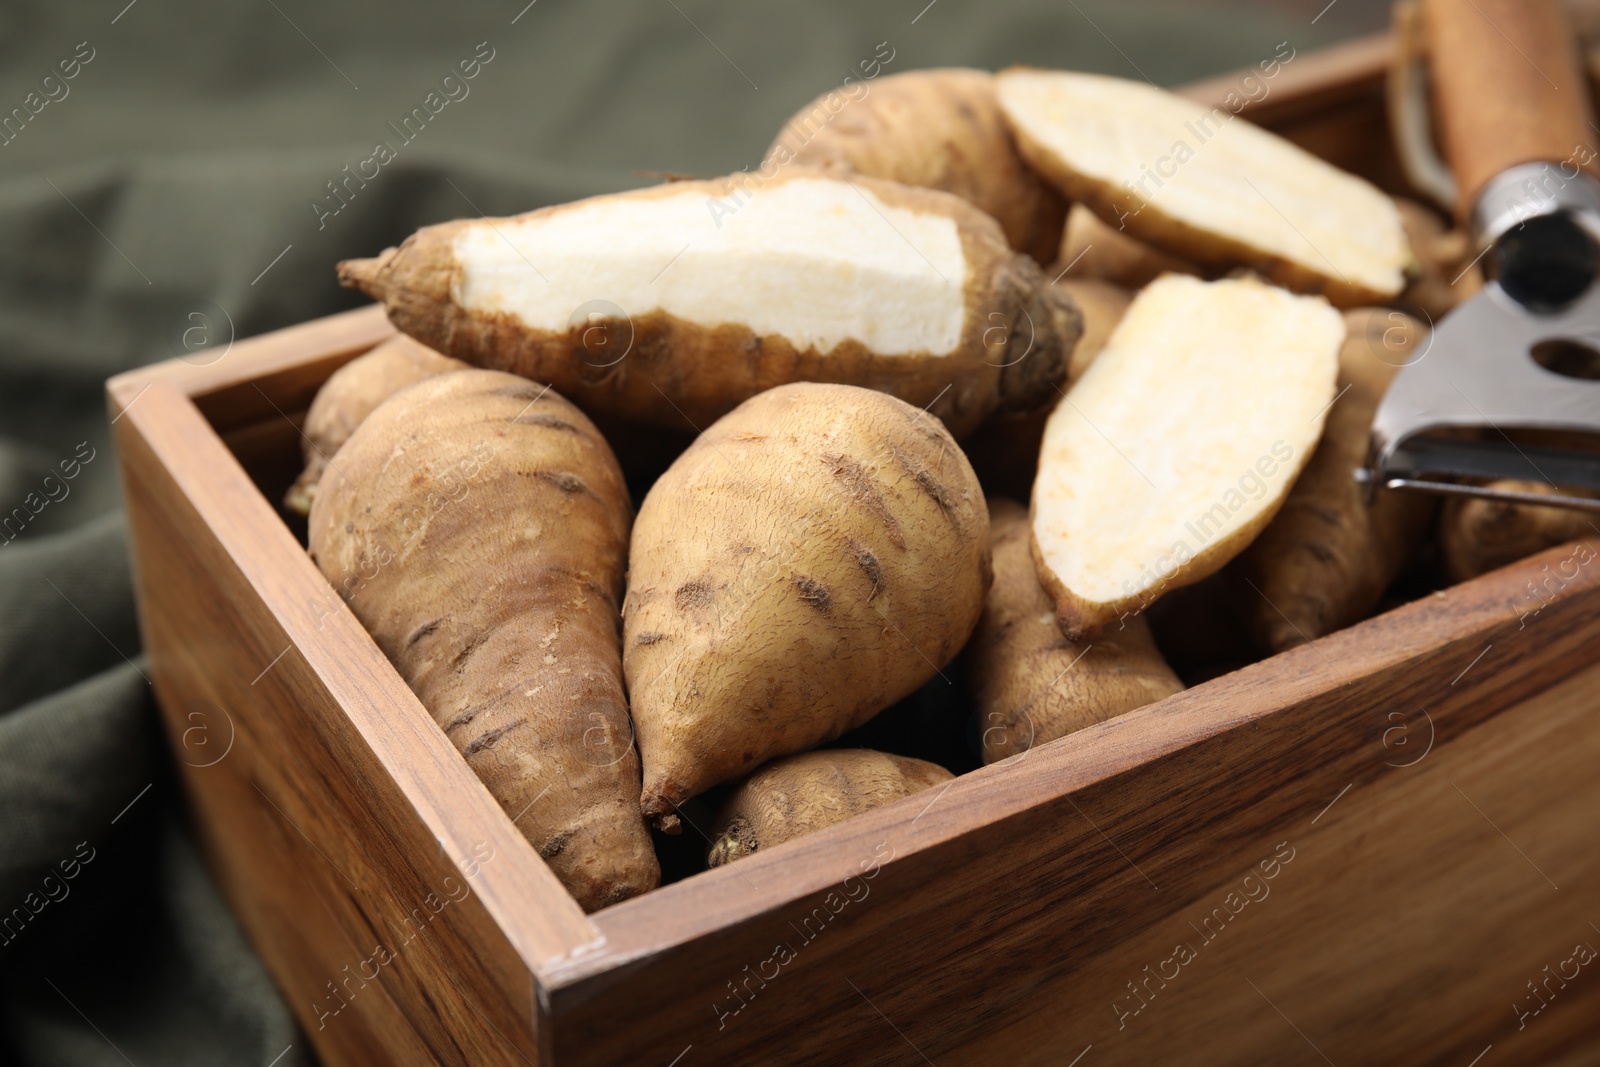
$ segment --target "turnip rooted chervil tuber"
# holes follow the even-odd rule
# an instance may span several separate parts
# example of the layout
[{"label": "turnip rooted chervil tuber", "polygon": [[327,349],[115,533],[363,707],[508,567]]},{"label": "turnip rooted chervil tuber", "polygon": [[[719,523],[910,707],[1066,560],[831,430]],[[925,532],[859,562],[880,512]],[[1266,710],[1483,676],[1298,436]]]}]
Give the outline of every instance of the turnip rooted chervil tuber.
[{"label": "turnip rooted chervil tuber", "polygon": [[1051,597],[1041,586],[1032,556],[1027,511],[1013,501],[998,499],[991,502],[991,531],[995,578],[979,625],[964,654],[966,680],[981,730],[981,746],[984,763],[992,763],[1181,691],[1184,687],[1155,646],[1147,621],[1137,615],[1088,644],[1067,640],[1059,630]]},{"label": "turnip rooted chervil tuber", "polygon": [[610,449],[586,417],[549,388],[512,375],[468,369],[430,377],[392,396],[364,420],[333,460],[339,475],[325,480],[311,507],[310,550],[317,563],[491,793],[583,907],[591,911],[656,887],[659,867],[637,803],[640,779],[621,676],[618,607],[622,591],[631,508],[622,476]]},{"label": "turnip rooted chervil tuber", "polygon": [[746,175],[724,180],[675,183],[577,202],[504,219],[466,219],[426,228],[374,259],[342,262],[340,280],[382,301],[396,327],[451,357],[545,382],[590,412],[697,432],[759,391],[795,381],[838,382],[877,389],[929,410],[959,438],[996,410],[1030,410],[1052,399],[1080,326],[1069,296],[1051,288],[1036,263],[1010,249],[996,221],[957,196],[863,177],[832,177],[795,168],[770,178]]},{"label": "turnip rooted chervil tuber", "polygon": [[1240,579],[1241,617],[1262,649],[1274,652],[1315,640],[1367,617],[1416,553],[1432,527],[1437,501],[1430,495],[1383,490],[1371,497],[1351,473],[1366,461],[1374,412],[1400,365],[1425,355],[1428,332],[1422,324],[1398,311],[1372,308],[1345,312],[1347,335],[1340,353],[1339,400],[1329,407],[1321,440],[1276,516],[1233,565]]},{"label": "turnip rooted chervil tuber", "polygon": [[321,386],[307,413],[301,440],[305,469],[286,495],[285,506],[294,513],[306,516],[331,458],[366,417],[388,397],[419,380],[445,371],[465,369],[467,365],[438,353],[403,335],[397,335],[341,367]]},{"label": "turnip rooted chervil tuber", "polygon": [[964,455],[939,420],[885,394],[856,387],[805,383],[780,387],[757,396],[708,428],[651,489],[635,522],[624,624],[624,662],[644,771],[643,812],[666,830],[678,828],[677,804],[717,783],[741,776],[769,759],[815,746],[855,727],[921,686],[956,655],[975,626],[992,575],[984,495]]},{"label": "turnip rooted chervil tuber", "polygon": [[972,68],[920,69],[881,78],[870,85],[862,97],[845,102],[833,116],[827,104],[834,93],[825,94],[793,115],[770,147],[762,169],[802,165],[847,174],[859,174],[956,194],[992,216],[1000,225],[1012,247],[1044,264],[1052,261],[1060,243],[1067,209],[1063,196],[1023,162],[996,100],[993,74]]},{"label": "turnip rooted chervil tuber", "polygon": [[708,866],[716,867],[824,828],[953,779],[949,770],[927,761],[864,749],[827,749],[786,757],[762,767],[735,788],[720,808],[711,832],[713,840],[707,856]]}]

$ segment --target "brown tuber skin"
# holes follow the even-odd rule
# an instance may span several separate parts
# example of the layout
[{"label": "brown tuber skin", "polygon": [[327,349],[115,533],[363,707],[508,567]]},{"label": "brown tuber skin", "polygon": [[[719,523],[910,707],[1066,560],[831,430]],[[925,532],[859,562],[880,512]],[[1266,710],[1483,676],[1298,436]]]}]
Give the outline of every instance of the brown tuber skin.
[{"label": "brown tuber skin", "polygon": [[679,830],[675,806],[713,785],[742,776],[763,762],[832,740],[917,689],[958,653],[976,624],[991,576],[984,495],[964,455],[938,420],[886,394],[848,386],[800,383],[762,393],[707,429],[649,491],[635,523],[624,625],[624,661],[644,771],[643,810],[662,830]]},{"label": "brown tuber skin", "polygon": [[[1482,288],[1481,266],[1472,262],[1473,250],[1465,231],[1449,229],[1434,211],[1414,201],[1398,198],[1394,201],[1417,263],[1406,289],[1395,299],[1395,305],[1419,311],[1433,323]],[[1136,290],[1165,273],[1207,274],[1200,266],[1163,251],[1100,219],[1081,203],[1069,211],[1058,262],[1046,272],[1052,277],[1064,274],[1065,279],[1096,279]]]},{"label": "brown tuber skin", "polygon": [[1429,333],[1421,323],[1399,312],[1374,307],[1345,312],[1347,337],[1340,354],[1339,397],[1328,411],[1321,440],[1277,515],[1232,567],[1239,579],[1240,614],[1260,648],[1272,653],[1314,640],[1366,618],[1427,536],[1437,507],[1432,496],[1381,490],[1371,504],[1352,473],[1366,461],[1373,416],[1398,367],[1414,359]]},{"label": "brown tuber skin", "polygon": [[813,101],[788,121],[767,153],[762,172],[772,173],[784,166],[809,166],[840,174],[858,174],[946,192],[963,198],[993,217],[1000,225],[1011,247],[1043,264],[1055,259],[1067,210],[1065,198],[1023,162],[996,100],[991,73],[970,68],[925,69],[883,77],[865,85],[867,94],[830,110],[831,92]]},{"label": "brown tuber skin", "polygon": [[338,456],[342,477],[327,483],[313,502],[309,528],[311,555],[488,789],[585,910],[597,909],[646,891],[659,883],[659,867],[636,801],[640,780],[621,673],[618,604],[622,591],[631,510],[622,475],[607,445],[582,413],[547,387],[499,372],[467,370],[430,377],[393,396],[362,422]]},{"label": "brown tuber skin", "polygon": [[308,515],[320,481],[334,455],[366,417],[388,397],[416,381],[445,371],[465,369],[466,363],[442,355],[404,335],[397,335],[335,371],[319,390],[308,411],[303,432],[304,471],[285,496],[285,507],[294,514]]},{"label": "brown tuber skin", "polygon": [[967,681],[982,728],[982,755],[987,765],[1182,691],[1184,686],[1157,650],[1143,615],[1132,616],[1091,643],[1069,641],[1059,630],[1054,601],[1040,585],[1031,550],[1027,510],[1013,501],[1000,499],[991,503],[991,534],[995,577],[986,599],[983,616],[964,654]]},{"label": "brown tuber skin", "polygon": [[[1600,521],[1591,513],[1571,509],[1528,505],[1484,499],[1458,499],[1447,502],[1441,513],[1440,540],[1447,571],[1452,581],[1460,582],[1501,567],[1548,548],[1595,533]],[[1541,494],[1556,492],[1548,484],[1537,482],[1509,480],[1491,483],[1495,488]]]},{"label": "brown tuber skin", "polygon": [[864,749],[841,749],[809,752],[781,759],[762,767],[737,786],[719,810],[712,832],[713,842],[708,854],[708,866],[716,867],[845,820],[955,778],[948,770],[930,762]]}]

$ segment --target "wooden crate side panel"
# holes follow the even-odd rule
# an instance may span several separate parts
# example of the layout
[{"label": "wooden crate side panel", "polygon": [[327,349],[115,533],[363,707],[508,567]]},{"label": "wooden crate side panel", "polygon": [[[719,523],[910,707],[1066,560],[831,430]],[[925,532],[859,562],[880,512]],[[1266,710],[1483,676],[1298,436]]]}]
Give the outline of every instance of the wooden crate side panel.
[{"label": "wooden crate side panel", "polygon": [[117,423],[143,632],[166,721],[212,868],[308,1033],[331,1062],[366,1062],[380,1048],[400,1062],[511,1063],[535,1060],[534,999],[528,956],[566,949],[593,936],[591,927],[340,604],[321,630],[293,566],[273,579],[262,572],[308,561],[191,404],[168,387],[150,389]]},{"label": "wooden crate side panel", "polygon": [[[1418,737],[1428,721],[1444,745],[1515,702],[1594,661],[1593,634],[1600,630],[1600,567],[1589,561],[1523,630],[1517,607],[1523,577],[1572,556],[1569,548],[1473,583],[1037,750],[1021,760],[965,775],[932,801],[911,799],[597,915],[608,942],[596,959],[546,968],[557,1063],[599,1063],[695,1047],[699,1063],[764,1056],[773,1062],[824,1063],[836,1045],[877,1040],[884,1017],[924,1021],[917,1045],[930,1057],[959,1045],[1045,990],[1051,981],[1214,892],[1220,872],[1239,870],[1269,854],[1283,827],[1313,818],[1340,790],[1395,773],[1396,725]],[[832,893],[846,893],[846,875],[886,849],[894,852],[861,899],[845,905],[778,970],[771,994],[742,999],[736,989],[783,943],[805,937],[796,926]],[[919,1052],[886,1050],[884,1062],[918,1062]],[[826,1030],[806,1023],[820,1013],[830,1019]],[[626,1025],[618,1025],[617,1004],[627,1004]]]},{"label": "wooden crate side panel", "polygon": [[1097,1064],[1193,1063],[1199,1065],[1320,1062],[1435,1064],[1463,1067],[1493,1046],[1484,1063],[1539,1063],[1595,1032],[1600,1013],[1600,958],[1580,966],[1575,949],[1600,945],[1600,744],[1600,667],[1592,667],[1424,755],[1420,745],[1384,777],[1330,796],[1326,812],[1284,826],[1258,843],[1262,859],[1270,859],[1279,838],[1294,857],[1269,880],[1256,865],[1236,869],[1206,898],[1160,921],[1040,990],[1030,1012],[939,1058],[940,1065],[1008,1063],[1014,1067],[1057,1066],[1090,1044]]}]

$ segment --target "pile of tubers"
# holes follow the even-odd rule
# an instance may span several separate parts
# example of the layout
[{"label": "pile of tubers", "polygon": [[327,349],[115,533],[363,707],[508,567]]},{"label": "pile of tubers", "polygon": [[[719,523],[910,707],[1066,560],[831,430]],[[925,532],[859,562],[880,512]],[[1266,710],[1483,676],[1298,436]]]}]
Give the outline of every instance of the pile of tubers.
[{"label": "pile of tubers", "polygon": [[[431,225],[374,258],[340,263],[339,280],[380,300],[400,334],[330,377],[306,418],[305,469],[285,505],[305,517],[313,559],[500,804],[585,910],[606,907],[659,885],[670,835],[694,834],[703,865],[722,865],[924,790],[1172,695],[1201,679],[1346,627],[1445,574],[1455,581],[1574,534],[1536,509],[1452,508],[1443,523],[1426,498],[1381,493],[1369,502],[1354,481],[1375,406],[1427,327],[1475,284],[1449,285],[1465,248],[1426,207],[1401,202],[1250,123],[1140,83],[1090,74],[924,70],[884,78],[841,112],[802,109],[754,170],[716,181],[681,181],[501,218]],[[1157,177],[1149,167],[1196,120],[1209,136]],[[933,690],[958,716],[922,712]]]}]

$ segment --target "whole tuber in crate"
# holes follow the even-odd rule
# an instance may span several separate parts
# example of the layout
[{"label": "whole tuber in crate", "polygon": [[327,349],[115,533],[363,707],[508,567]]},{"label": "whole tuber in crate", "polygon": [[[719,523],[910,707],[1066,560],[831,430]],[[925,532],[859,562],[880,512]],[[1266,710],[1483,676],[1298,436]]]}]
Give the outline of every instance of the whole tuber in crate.
[{"label": "whole tuber in crate", "polygon": [[[321,381],[392,332],[375,306],[239,343],[213,367],[167,363],[116,377],[108,387],[127,501],[145,648],[198,833],[215,876],[322,1059],[329,1064],[887,1064],[1408,1063],[1592,1063],[1600,997],[1600,681],[1600,534],[1418,601],[907,800],[586,916],[487,792],[319,572],[275,504],[299,463],[298,423]],[[1383,82],[1392,44],[1380,37],[1292,61],[1246,115],[1391,190],[1404,190],[1386,127]],[[1220,102],[1237,78],[1192,87],[1195,99]]]}]

